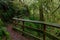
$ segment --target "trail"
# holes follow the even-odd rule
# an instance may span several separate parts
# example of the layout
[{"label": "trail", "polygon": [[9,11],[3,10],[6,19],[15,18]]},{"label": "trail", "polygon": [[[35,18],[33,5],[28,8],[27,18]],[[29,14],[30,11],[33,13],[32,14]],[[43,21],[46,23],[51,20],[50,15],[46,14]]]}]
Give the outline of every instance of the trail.
[{"label": "trail", "polygon": [[7,26],[7,30],[10,34],[11,39],[14,40],[29,40],[17,32],[12,29],[13,25],[11,24]]}]

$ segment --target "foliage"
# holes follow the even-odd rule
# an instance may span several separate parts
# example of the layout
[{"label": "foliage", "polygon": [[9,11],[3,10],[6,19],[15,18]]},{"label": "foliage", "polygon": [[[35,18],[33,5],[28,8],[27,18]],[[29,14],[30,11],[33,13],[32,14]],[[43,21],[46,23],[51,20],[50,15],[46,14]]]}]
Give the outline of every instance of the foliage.
[{"label": "foliage", "polygon": [[[8,1],[5,2],[5,1],[0,2],[0,8],[2,9],[0,11],[2,12],[0,13],[1,19],[3,22],[12,22],[12,19],[13,17],[20,17],[20,15],[25,15],[28,16],[29,14],[28,15],[29,11],[28,8],[27,8],[28,6],[27,5],[24,5],[24,7],[22,5],[18,4],[19,2],[17,2],[15,3],[15,2],[8,2]],[[18,5],[17,4],[18,4]],[[20,6],[20,7],[19,6]]]},{"label": "foliage", "polygon": [[[4,25],[5,26],[3,23],[9,22],[8,23],[12,22],[13,20],[12,19],[13,17],[24,18],[24,19],[30,19],[30,20],[41,20],[42,21],[42,19],[44,19],[44,21],[46,21],[46,22],[59,23],[60,24],[60,1],[59,0],[30,0],[29,2],[28,0],[25,0],[23,2],[20,1],[20,2],[15,0],[14,2],[9,2],[9,1],[5,0],[6,2],[0,1],[0,16],[1,16],[1,20],[2,20],[0,26]],[[43,28],[39,25],[38,24],[34,24],[34,23],[29,23],[28,22],[24,24],[28,26],[32,26],[33,28],[38,28],[38,26],[39,26],[39,29],[40,27]],[[58,31],[59,32],[57,29],[48,26],[47,29],[48,32],[51,32],[53,30],[54,32],[52,34],[55,34]],[[30,31],[33,35],[35,32],[33,33],[33,31],[32,32]],[[1,36],[2,36],[2,31],[1,31]],[[43,16],[41,17],[41,13]],[[29,31],[28,29],[25,30]],[[44,17],[42,18],[42,17]],[[4,21],[2,22],[2,21]],[[8,33],[7,34],[8,35]],[[41,11],[42,10],[42,11]],[[1,37],[0,38],[1,38]]]},{"label": "foliage", "polygon": [[7,40],[10,40],[10,36],[6,29],[5,25],[4,24],[1,20],[0,18],[0,40],[4,39],[3,38],[3,36],[7,37]]}]

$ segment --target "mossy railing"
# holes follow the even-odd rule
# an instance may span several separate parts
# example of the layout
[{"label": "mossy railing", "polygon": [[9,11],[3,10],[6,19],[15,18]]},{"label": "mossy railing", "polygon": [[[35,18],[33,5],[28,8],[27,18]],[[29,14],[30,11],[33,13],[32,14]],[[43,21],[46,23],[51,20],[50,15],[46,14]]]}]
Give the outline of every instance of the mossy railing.
[{"label": "mossy railing", "polygon": [[[46,40],[46,36],[50,38],[52,40],[60,40],[59,38],[54,35],[51,34],[47,32],[46,31],[47,26],[55,27],[56,28],[60,28],[60,25],[55,23],[48,23],[41,21],[37,21],[24,19],[14,18],[12,19],[16,21],[21,21],[22,23],[23,24],[19,26],[21,26],[23,30],[18,29],[20,28],[14,27],[14,29],[19,31],[22,32],[22,35],[26,34],[27,35],[31,36],[37,39],[42,40],[40,38],[33,35],[29,33],[25,32],[24,31],[25,28],[32,29],[30,30],[37,31],[38,33],[40,33],[38,32],[43,33],[43,40]],[[44,26],[43,29],[43,30],[38,29],[26,26],[25,27],[25,22],[29,22],[33,23],[42,24]]]}]

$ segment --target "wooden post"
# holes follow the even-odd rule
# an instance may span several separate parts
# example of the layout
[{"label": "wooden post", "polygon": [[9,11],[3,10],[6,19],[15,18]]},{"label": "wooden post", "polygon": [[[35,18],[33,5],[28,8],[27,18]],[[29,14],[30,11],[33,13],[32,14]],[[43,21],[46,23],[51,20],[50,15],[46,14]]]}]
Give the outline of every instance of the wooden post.
[{"label": "wooden post", "polygon": [[[40,21],[45,21],[44,14],[43,14],[43,8],[42,5],[44,5],[41,3],[40,8],[39,8],[39,12],[41,13],[39,15],[40,15]],[[41,27],[43,27],[43,40],[46,40],[46,35],[45,35],[45,32],[46,32],[46,25],[45,24],[41,24]],[[42,28],[41,28],[42,29]]]},{"label": "wooden post", "polygon": [[[22,21],[22,31],[24,31],[24,21]],[[21,34],[24,35],[24,33]]]},{"label": "wooden post", "polygon": [[17,28],[18,22],[17,20],[13,20],[13,26],[14,24]]},{"label": "wooden post", "polygon": [[44,23],[43,35],[43,40],[46,40],[46,25]]}]

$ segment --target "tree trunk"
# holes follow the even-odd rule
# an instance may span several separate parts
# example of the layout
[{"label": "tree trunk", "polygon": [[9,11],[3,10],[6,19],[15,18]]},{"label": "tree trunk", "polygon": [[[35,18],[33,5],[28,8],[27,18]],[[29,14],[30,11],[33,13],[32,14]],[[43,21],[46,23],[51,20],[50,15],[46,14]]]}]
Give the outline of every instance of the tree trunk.
[{"label": "tree trunk", "polygon": [[43,9],[42,4],[39,8],[39,12],[40,18],[39,20],[41,21],[44,21]]}]

